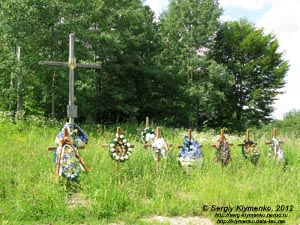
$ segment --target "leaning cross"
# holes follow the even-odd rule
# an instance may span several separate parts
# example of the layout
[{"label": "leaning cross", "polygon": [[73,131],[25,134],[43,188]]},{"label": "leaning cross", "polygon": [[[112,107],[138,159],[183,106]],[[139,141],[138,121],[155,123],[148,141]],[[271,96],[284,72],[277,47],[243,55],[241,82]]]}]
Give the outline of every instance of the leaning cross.
[{"label": "leaning cross", "polygon": [[74,55],[74,46],[75,36],[72,32],[69,36],[69,58],[68,62],[59,62],[45,61],[41,61],[38,63],[42,65],[61,66],[68,66],[69,68],[69,103],[67,107],[67,117],[69,117],[69,122],[71,125],[71,130],[73,130],[74,126],[74,118],[77,118],[77,107],[74,103],[74,69],[77,67],[90,68],[97,69],[101,69],[101,66],[99,65],[84,64],[76,63],[76,59]]}]

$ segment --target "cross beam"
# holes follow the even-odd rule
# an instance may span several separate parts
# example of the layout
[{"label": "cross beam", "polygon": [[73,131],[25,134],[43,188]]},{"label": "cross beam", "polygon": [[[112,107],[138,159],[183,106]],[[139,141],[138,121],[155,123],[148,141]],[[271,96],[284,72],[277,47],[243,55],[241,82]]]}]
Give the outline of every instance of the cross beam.
[{"label": "cross beam", "polygon": [[62,62],[44,61],[40,61],[39,63],[40,65],[61,66],[65,66],[69,67],[69,103],[67,107],[67,115],[69,118],[69,122],[71,125],[71,130],[73,130],[74,126],[74,118],[77,118],[77,107],[74,103],[74,69],[77,67],[88,68],[97,69],[101,69],[101,65],[91,64],[84,64],[76,63],[76,59],[74,53],[74,48],[75,36],[72,32],[69,36],[69,58],[68,62]]}]

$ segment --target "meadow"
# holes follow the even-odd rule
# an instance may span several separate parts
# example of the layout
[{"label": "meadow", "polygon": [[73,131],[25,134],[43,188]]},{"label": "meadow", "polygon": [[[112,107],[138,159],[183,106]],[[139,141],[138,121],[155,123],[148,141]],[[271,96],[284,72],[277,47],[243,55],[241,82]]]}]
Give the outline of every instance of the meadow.
[{"label": "meadow", "polygon": [[[165,127],[159,124],[150,124],[154,128],[160,125],[162,136],[175,145],[171,149],[166,159],[162,159],[159,171],[157,173],[151,149],[145,149],[140,142],[140,134],[138,130],[144,128],[145,124],[121,124],[112,126],[86,125],[80,126],[89,134],[89,142],[86,149],[79,151],[90,169],[89,173],[81,172],[79,185],[75,185],[55,176],[55,167],[53,153],[46,148],[53,145],[55,137],[62,127],[63,123],[47,121],[34,117],[12,122],[3,115],[0,119],[0,188],[0,224],[129,224],[154,224],[143,219],[155,215],[174,217],[178,216],[189,217],[197,216],[208,218],[217,223],[216,211],[211,210],[213,206],[266,206],[271,207],[274,213],[286,213],[285,224],[295,225],[300,224],[300,136],[290,127],[278,129],[277,135],[280,140],[284,141],[283,148],[285,153],[286,163],[278,163],[268,157],[269,146],[264,143],[272,138],[272,125],[256,130],[251,130],[251,139],[257,142],[261,155],[256,166],[242,156],[241,148],[235,144],[242,143],[245,137],[242,133],[233,135],[225,134],[229,142],[234,144],[231,148],[232,160],[228,166],[222,167],[214,162],[215,149],[210,146],[215,143],[219,136],[219,131],[193,132],[193,137],[201,143],[204,160],[203,168],[193,168],[187,173],[178,165],[177,160],[179,150],[176,146],[182,144],[186,130],[182,128],[175,129]],[[114,161],[109,157],[108,148],[101,147],[101,144],[109,143],[115,132],[117,126],[122,127],[122,132],[130,142],[135,145],[130,160],[120,165],[118,174],[115,169]],[[208,211],[203,210],[204,205],[211,207]]]}]

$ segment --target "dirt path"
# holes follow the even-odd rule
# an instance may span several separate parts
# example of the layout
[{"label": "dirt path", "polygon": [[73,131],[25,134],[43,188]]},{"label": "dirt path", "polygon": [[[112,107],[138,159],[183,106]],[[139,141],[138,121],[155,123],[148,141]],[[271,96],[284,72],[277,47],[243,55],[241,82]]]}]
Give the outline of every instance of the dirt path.
[{"label": "dirt path", "polygon": [[[172,225],[214,225],[210,219],[199,217],[173,217],[155,216],[145,218],[141,220],[146,221],[157,225],[160,224],[167,224],[165,223]],[[82,194],[78,193],[75,193],[67,198],[67,205],[69,209],[72,209],[78,206],[85,207],[89,204],[88,203]],[[115,224],[117,223],[109,224],[112,225],[123,225],[123,222]]]},{"label": "dirt path", "polygon": [[158,216],[153,216],[143,220],[145,221],[154,222],[155,224],[162,223],[170,223],[170,225],[214,225],[211,221],[210,219],[198,217],[168,217]]}]

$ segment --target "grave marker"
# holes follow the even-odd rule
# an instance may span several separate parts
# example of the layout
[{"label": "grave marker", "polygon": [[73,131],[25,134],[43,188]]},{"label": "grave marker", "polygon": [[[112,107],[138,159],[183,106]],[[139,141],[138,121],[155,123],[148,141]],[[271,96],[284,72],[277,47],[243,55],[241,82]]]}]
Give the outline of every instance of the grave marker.
[{"label": "grave marker", "polygon": [[128,160],[131,154],[131,148],[134,148],[134,145],[129,144],[127,140],[121,133],[121,129],[122,128],[118,127],[116,129],[116,135],[111,144],[101,144],[102,147],[110,147],[110,152],[111,156],[115,161],[115,169],[117,176],[119,173],[119,168],[120,162],[124,162],[124,161]]},{"label": "grave marker", "polygon": [[246,138],[242,144],[237,144],[237,145],[242,147],[242,153],[245,158],[250,160],[254,165],[256,165],[260,155],[257,147],[257,143],[254,142],[250,140],[250,131],[251,130],[247,129],[246,134]]},{"label": "grave marker", "polygon": [[[218,140],[222,141],[226,141],[226,139],[224,133],[224,129],[221,129],[220,132],[220,139]],[[211,147],[217,147],[217,145],[216,144],[212,144]],[[233,146],[233,144],[232,143],[228,143],[229,146]]]},{"label": "grave marker", "polygon": [[277,132],[276,128],[273,128],[272,137],[271,141],[265,143],[270,145],[270,149],[269,154],[271,156],[277,160],[280,161],[284,161],[284,154],[283,149],[282,149],[280,144],[285,142],[281,141],[278,141],[277,136]]},{"label": "grave marker", "polygon": [[[71,150],[79,161],[80,165],[82,166],[85,171],[89,171],[89,167],[86,164],[83,159],[80,155],[75,147],[74,147],[72,142],[69,137],[69,133],[67,128],[64,128],[64,137],[60,140],[60,144],[59,145],[56,149],[57,149],[56,170],[56,176],[60,176],[62,172],[61,163],[61,157],[63,157],[63,150],[65,147],[65,145],[68,145]],[[48,150],[53,150],[52,148],[50,149],[48,147]]]},{"label": "grave marker", "polygon": [[[245,138],[246,142],[248,142],[250,141],[250,129],[247,129],[246,132],[246,140]],[[237,144],[237,146],[243,146],[244,145],[242,142],[241,144]],[[255,144],[257,144],[256,142]]]},{"label": "grave marker", "polygon": [[201,149],[202,144],[201,146],[195,139],[192,139],[192,130],[190,129],[188,129],[187,136],[184,137],[184,141],[183,145],[177,147],[181,149],[178,157],[178,161],[180,165],[184,168],[187,173],[189,173],[189,169],[188,168],[193,166],[197,166],[201,167],[203,163],[203,155]]},{"label": "grave marker", "polygon": [[147,144],[148,142],[148,144],[153,142],[155,138],[155,132],[154,130],[150,128],[149,122],[149,118],[147,115],[146,120],[146,124],[145,129],[141,130],[140,131],[141,137],[141,141],[143,144]]},{"label": "grave marker", "polygon": [[[188,139],[191,140],[192,140],[192,130],[190,129],[188,129]],[[182,145],[178,145],[177,148],[182,148]],[[200,147],[202,147],[204,146],[200,144]]]},{"label": "grave marker", "polygon": [[[273,127],[272,136],[277,139],[277,130],[278,129],[274,128]],[[268,144],[271,144],[273,142],[269,141],[264,143]],[[282,141],[277,141],[280,143],[285,143]]]},{"label": "grave marker", "polygon": [[101,69],[101,65],[91,64],[84,64],[76,63],[76,59],[74,53],[74,48],[75,36],[72,32],[69,36],[69,57],[68,62],[59,62],[45,61],[41,61],[38,63],[42,65],[59,66],[68,66],[69,68],[69,101],[67,107],[67,117],[69,118],[69,122],[71,125],[71,132],[74,128],[74,118],[77,118],[77,107],[74,103],[74,69],[77,67],[88,68],[97,69]]},{"label": "grave marker", "polygon": [[217,162],[220,162],[222,166],[224,166],[228,164],[231,159],[230,155],[230,151],[229,146],[232,146],[233,144],[227,142],[227,141],[224,135],[224,129],[221,129],[220,132],[220,137],[217,144],[210,145],[216,148],[216,157],[213,159]]}]

